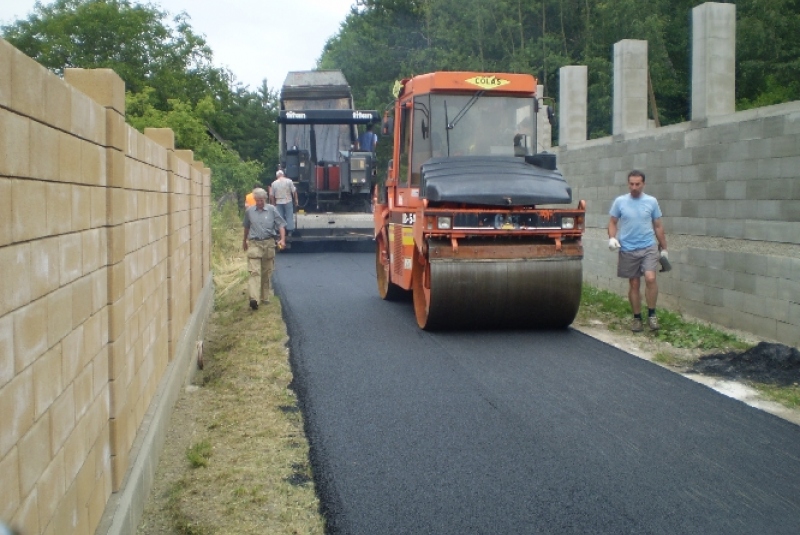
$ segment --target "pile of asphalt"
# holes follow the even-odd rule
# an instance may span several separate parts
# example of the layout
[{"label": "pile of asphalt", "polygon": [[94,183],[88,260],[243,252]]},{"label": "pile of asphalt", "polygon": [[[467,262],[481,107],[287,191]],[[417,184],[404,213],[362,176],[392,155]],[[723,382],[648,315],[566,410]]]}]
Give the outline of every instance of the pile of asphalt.
[{"label": "pile of asphalt", "polygon": [[800,383],[800,351],[796,348],[774,343],[761,342],[754,347],[743,352],[733,352],[707,355],[700,358],[698,362],[693,366],[693,371],[707,375],[719,376],[734,379],[741,379],[782,386],[787,386]]}]

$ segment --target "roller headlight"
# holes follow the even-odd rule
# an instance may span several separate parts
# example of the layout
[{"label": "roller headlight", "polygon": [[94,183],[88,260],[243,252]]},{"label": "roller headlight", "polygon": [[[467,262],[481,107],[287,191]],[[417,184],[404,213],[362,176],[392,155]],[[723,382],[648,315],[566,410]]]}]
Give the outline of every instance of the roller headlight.
[{"label": "roller headlight", "polygon": [[440,230],[450,230],[452,227],[452,218],[448,216],[446,217],[437,217],[437,228]]},{"label": "roller headlight", "polygon": [[563,217],[561,221],[561,228],[564,229],[574,229],[575,227],[575,219],[572,217]]}]

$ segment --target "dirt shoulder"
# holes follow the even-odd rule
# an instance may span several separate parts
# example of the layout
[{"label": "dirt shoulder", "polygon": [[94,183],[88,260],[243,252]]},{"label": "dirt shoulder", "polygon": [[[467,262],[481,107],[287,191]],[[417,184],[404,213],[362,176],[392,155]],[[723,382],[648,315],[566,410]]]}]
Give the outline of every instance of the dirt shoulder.
[{"label": "dirt shoulder", "polygon": [[[243,253],[232,246],[215,263],[215,308],[208,323],[204,341],[203,370],[196,372],[192,382],[180,395],[173,413],[151,492],[137,531],[138,535],[275,534],[320,534],[324,532],[324,523],[313,484],[308,445],[303,428],[303,419],[291,386],[292,377],[287,348],[288,335],[282,319],[279,299],[274,296],[256,311],[250,311],[245,288],[247,277]],[[228,229],[230,243],[238,244],[239,228]]]}]

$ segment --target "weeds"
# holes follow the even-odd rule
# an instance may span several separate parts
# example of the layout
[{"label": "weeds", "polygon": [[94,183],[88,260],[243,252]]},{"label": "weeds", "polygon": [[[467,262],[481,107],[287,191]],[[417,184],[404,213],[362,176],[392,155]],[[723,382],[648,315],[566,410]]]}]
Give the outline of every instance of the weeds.
[{"label": "weeds", "polygon": [[[676,348],[710,350],[746,350],[752,346],[733,335],[699,322],[686,320],[681,314],[661,308],[658,312],[660,328],[654,336],[659,340],[667,343]],[[583,317],[596,317],[608,324],[610,330],[627,329],[631,316],[630,304],[627,299],[609,291],[600,289],[584,284],[582,291],[581,309]]]},{"label": "weeds", "polygon": [[193,469],[208,466],[208,461],[212,454],[212,448],[210,443],[207,439],[197,443],[196,443],[186,450],[186,457]]},{"label": "weeds", "polygon": [[781,386],[758,383],[754,383],[750,385],[767,398],[790,408],[800,408],[800,385],[795,384],[790,386]]}]

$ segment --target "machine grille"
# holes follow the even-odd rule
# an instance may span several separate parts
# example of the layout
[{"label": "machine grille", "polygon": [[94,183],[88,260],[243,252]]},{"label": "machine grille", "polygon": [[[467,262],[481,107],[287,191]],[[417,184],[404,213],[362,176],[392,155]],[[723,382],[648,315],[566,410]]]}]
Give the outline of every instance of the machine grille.
[{"label": "machine grille", "polygon": [[404,259],[403,258],[403,229],[402,225],[394,225],[393,238],[393,245],[392,249],[393,257],[393,270],[395,274],[402,276]]},{"label": "machine grille", "polygon": [[479,213],[457,213],[452,226],[457,229],[499,229],[504,228],[527,229],[561,229],[561,215],[544,213],[543,214],[535,213],[517,214],[486,212]]}]

